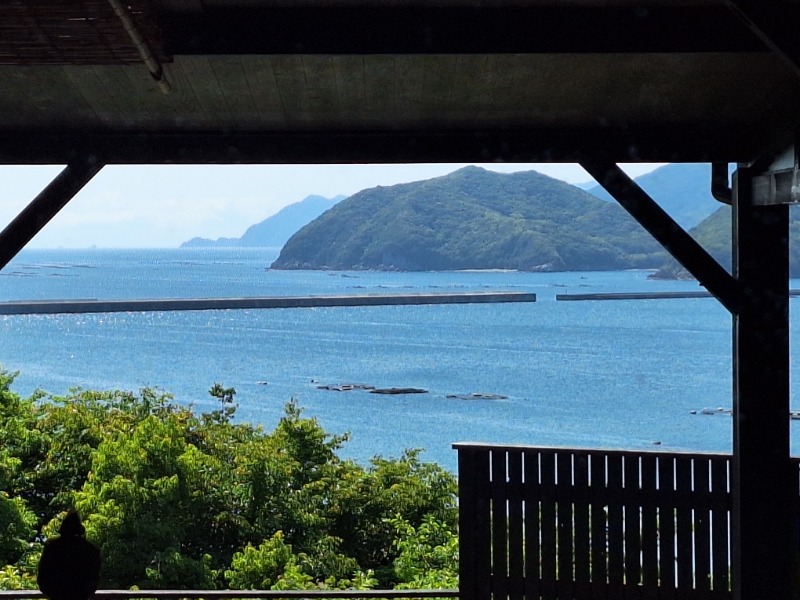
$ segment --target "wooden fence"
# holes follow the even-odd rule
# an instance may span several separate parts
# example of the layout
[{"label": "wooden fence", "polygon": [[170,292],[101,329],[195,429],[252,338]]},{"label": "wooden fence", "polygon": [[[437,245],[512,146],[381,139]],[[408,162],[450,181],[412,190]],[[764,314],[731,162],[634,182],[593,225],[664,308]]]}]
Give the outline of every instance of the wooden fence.
[{"label": "wooden fence", "polygon": [[460,544],[460,595],[462,600],[615,599],[675,598],[720,600],[730,598],[731,530],[730,455],[680,454],[456,444],[459,460]]},{"label": "wooden fence", "polygon": [[[94,596],[93,600],[404,600],[422,600],[430,598],[457,598],[459,594],[455,589],[421,590],[359,590],[348,589],[344,590],[98,590]],[[46,600],[46,597],[37,590],[0,590],[0,600]]]}]

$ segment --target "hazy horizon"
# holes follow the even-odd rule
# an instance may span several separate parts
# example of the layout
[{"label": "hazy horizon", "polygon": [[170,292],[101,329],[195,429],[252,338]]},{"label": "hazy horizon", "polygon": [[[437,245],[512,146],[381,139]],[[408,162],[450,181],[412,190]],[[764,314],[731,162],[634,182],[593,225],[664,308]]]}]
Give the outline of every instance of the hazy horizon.
[{"label": "hazy horizon", "polygon": [[[468,165],[464,164],[415,164],[411,165],[191,165],[107,166],[27,245],[27,249],[58,249],[175,248],[192,238],[239,238],[247,228],[312,195],[332,198],[338,195],[349,196],[361,190],[380,185],[387,186],[445,175]],[[0,227],[4,227],[62,170],[61,166],[3,166],[0,170]],[[585,184],[593,179],[577,164],[505,164],[477,164],[489,170],[505,173],[534,170],[572,184]],[[628,174],[635,177],[651,171],[664,163],[622,165]]]}]

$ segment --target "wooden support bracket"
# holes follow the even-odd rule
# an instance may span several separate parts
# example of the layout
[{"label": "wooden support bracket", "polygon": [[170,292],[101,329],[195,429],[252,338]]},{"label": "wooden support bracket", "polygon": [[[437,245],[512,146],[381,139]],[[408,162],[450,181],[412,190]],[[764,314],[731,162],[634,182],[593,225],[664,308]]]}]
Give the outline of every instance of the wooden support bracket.
[{"label": "wooden support bracket", "polygon": [[73,163],[66,166],[53,180],[0,234],[0,270],[4,267],[102,168],[103,164],[90,161],[83,163]]},{"label": "wooden support bracket", "polygon": [[714,296],[731,312],[735,314],[739,301],[739,288],[735,279],[696,241],[684,230],[643,190],[614,163],[601,160],[582,160],[580,165],[603,187],[679,262]]}]

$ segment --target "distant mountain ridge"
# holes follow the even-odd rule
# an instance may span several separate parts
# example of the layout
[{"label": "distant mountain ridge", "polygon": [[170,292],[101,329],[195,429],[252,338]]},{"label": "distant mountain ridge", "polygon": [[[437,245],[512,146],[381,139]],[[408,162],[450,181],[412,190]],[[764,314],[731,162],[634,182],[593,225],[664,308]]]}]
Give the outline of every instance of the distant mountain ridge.
[{"label": "distant mountain ridge", "polygon": [[183,243],[182,247],[282,247],[293,234],[346,197],[342,194],[329,199],[319,195],[311,195],[298,202],[288,205],[274,215],[248,228],[240,238],[219,238],[215,240],[197,237]]},{"label": "distant mountain ridge", "polygon": [[501,268],[534,271],[589,270],[616,270],[634,268],[654,268],[663,263],[666,255],[657,243],[618,205],[600,200],[588,193],[568,184],[533,171],[503,174],[467,166],[446,176],[417,182],[363,190],[343,201],[304,227],[289,239],[272,267],[278,269],[318,269],[441,270]]},{"label": "distant mountain ridge", "polygon": [[[714,199],[710,192],[711,172],[709,164],[675,163],[660,167],[648,173],[635,178],[636,183],[655,200],[679,224],[687,230],[696,226],[720,207],[720,203]],[[588,192],[603,200],[613,201],[612,197],[599,185],[584,187]]]}]

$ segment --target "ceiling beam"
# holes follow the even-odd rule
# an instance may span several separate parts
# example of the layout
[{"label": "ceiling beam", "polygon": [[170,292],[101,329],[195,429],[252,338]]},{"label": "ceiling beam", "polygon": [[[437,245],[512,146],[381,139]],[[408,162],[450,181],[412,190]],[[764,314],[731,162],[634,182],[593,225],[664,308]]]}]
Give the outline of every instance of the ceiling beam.
[{"label": "ceiling beam", "polygon": [[107,164],[349,164],[475,162],[539,163],[544,162],[573,163],[592,156],[603,156],[615,162],[745,162],[758,156],[759,148],[754,131],[745,134],[740,130],[708,131],[702,127],[628,130],[606,128],[578,129],[538,129],[439,131],[350,131],[289,132],[266,134],[224,133],[190,134],[96,134],[69,132],[0,132],[0,164],[66,164],[85,155]]},{"label": "ceiling beam", "polygon": [[796,75],[800,76],[800,38],[797,28],[800,23],[797,13],[800,3],[794,1],[780,0],[768,2],[761,0],[725,0],[725,3],[733,13],[737,15],[753,34],[757,37],[772,51],[783,60],[786,64]]},{"label": "ceiling beam", "polygon": [[160,14],[159,23],[164,33],[165,52],[172,55],[254,54],[269,55],[292,54],[362,54],[499,53],[750,52],[767,51],[761,41],[723,6],[643,7],[458,7],[396,6],[343,6],[214,7],[192,14],[181,12]]}]

